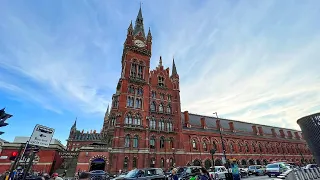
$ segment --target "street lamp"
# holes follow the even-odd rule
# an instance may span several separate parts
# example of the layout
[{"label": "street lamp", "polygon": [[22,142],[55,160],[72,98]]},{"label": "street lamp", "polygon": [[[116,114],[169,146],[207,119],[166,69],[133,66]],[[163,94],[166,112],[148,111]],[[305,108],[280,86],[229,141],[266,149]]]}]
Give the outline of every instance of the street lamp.
[{"label": "street lamp", "polygon": [[[226,166],[228,166],[225,168],[229,169],[229,163],[227,161],[226,152],[224,142],[222,136],[221,127],[219,127],[219,132],[222,145],[223,152],[224,158],[226,162]],[[217,119],[219,119],[217,112],[212,113],[215,114]]]}]

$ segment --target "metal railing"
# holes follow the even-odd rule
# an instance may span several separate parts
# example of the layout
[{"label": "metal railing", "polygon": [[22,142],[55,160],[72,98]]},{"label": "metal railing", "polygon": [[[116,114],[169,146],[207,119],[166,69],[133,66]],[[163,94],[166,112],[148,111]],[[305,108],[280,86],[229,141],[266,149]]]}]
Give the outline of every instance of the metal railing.
[{"label": "metal railing", "polygon": [[294,180],[315,180],[319,179],[320,180],[320,169],[318,166],[318,168],[300,169],[302,168],[295,169],[291,169],[276,177],[279,179]]}]

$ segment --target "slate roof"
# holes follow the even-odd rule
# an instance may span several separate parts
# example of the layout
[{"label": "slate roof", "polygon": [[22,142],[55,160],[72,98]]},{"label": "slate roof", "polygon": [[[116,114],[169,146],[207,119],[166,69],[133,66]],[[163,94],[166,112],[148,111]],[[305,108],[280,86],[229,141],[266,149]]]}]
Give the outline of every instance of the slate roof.
[{"label": "slate roof", "polygon": [[[230,129],[229,124],[229,122],[233,122],[234,126],[234,128],[239,134],[243,133],[248,134],[253,134],[253,131],[252,126],[256,126],[258,132],[258,127],[262,127],[263,133],[266,135],[272,135],[272,133],[271,129],[274,129],[278,136],[280,135],[280,131],[278,130],[283,130],[285,135],[288,136],[287,131],[291,131],[291,132],[294,138],[295,136],[294,132],[298,132],[301,138],[301,131],[296,130],[292,129],[283,128],[265,125],[251,123],[234,120],[225,119],[223,118],[219,118],[222,128],[226,130]],[[191,124],[191,128],[199,130],[200,129],[203,131],[208,131],[212,132],[213,130],[209,128],[217,128],[216,126],[216,122],[217,118],[215,117],[206,116],[195,114],[189,113],[189,123]],[[200,121],[201,117],[205,117],[206,126],[210,129],[205,129],[201,128],[201,123]],[[184,126],[185,122],[185,117],[183,112],[181,112],[181,118],[183,123],[184,129],[191,129],[189,128]]]},{"label": "slate roof", "polygon": [[101,133],[82,133],[79,131],[77,131],[74,138],[73,138],[70,140],[77,141],[100,141],[102,140],[102,136]]}]

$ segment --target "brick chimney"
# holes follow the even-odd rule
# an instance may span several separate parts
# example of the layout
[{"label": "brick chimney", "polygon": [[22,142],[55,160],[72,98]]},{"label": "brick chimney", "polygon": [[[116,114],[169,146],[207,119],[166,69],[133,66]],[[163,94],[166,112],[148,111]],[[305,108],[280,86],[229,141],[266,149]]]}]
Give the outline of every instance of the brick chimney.
[{"label": "brick chimney", "polygon": [[257,135],[257,128],[254,124],[252,127],[253,133],[255,135]]},{"label": "brick chimney", "polygon": [[296,139],[300,139],[300,136],[298,132],[294,132],[295,136]]},{"label": "brick chimney", "polygon": [[205,117],[201,117],[200,119],[201,127],[205,129],[206,128],[206,124]]},{"label": "brick chimney", "polygon": [[234,127],[234,123],[233,122],[229,122],[229,128],[233,133],[235,129]]},{"label": "brick chimney", "polygon": [[94,130],[93,133],[96,134],[96,130]]},{"label": "brick chimney", "polygon": [[221,126],[220,120],[217,119],[216,122],[216,126],[218,130],[222,127]]},{"label": "brick chimney", "polygon": [[190,127],[189,116],[189,115],[188,111],[184,111],[184,112],[185,126],[188,127]]},{"label": "brick chimney", "polygon": [[272,128],[271,131],[273,136],[276,137],[277,137],[277,133],[276,133],[275,129]]},{"label": "brick chimney", "polygon": [[279,131],[280,133],[280,135],[283,139],[285,136],[284,130],[280,129]]},{"label": "brick chimney", "polygon": [[294,137],[293,136],[291,131],[287,131],[288,137],[290,138]]},{"label": "brick chimney", "polygon": [[258,131],[261,136],[265,135],[264,134],[262,127],[258,127]]}]

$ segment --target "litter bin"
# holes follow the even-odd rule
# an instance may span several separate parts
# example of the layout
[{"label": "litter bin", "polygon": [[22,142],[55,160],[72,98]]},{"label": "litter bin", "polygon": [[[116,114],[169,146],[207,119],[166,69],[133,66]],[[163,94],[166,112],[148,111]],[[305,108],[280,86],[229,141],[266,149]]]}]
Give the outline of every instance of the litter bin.
[{"label": "litter bin", "polygon": [[231,173],[225,173],[225,174],[226,179],[224,180],[233,180],[233,174]]}]

